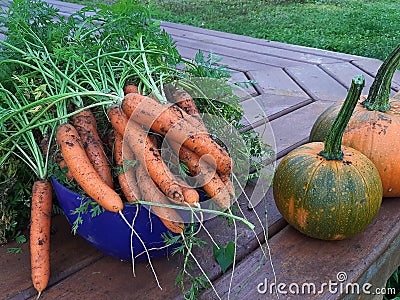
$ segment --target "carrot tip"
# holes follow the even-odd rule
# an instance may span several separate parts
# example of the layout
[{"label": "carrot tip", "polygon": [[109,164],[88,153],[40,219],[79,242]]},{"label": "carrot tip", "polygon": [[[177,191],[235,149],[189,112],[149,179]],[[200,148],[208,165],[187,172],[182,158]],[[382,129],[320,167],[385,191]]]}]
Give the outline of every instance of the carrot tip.
[{"label": "carrot tip", "polygon": [[42,293],[42,291],[39,291],[37,296],[36,299],[37,300],[39,299]]}]

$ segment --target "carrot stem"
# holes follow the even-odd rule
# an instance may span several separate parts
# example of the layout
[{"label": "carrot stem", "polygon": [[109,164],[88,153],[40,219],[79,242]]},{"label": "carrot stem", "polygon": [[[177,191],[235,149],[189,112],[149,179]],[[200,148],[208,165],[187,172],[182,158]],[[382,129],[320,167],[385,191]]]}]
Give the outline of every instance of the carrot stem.
[{"label": "carrot stem", "polygon": [[241,217],[228,213],[216,210],[202,208],[181,206],[169,204],[164,204],[156,203],[141,200],[127,204],[128,205],[141,204],[146,205],[161,206],[169,208],[174,208],[179,210],[179,209],[191,211],[196,211],[200,212],[213,214],[226,217],[229,217],[233,219],[238,220],[245,224],[247,226],[252,230],[256,227],[252,224],[252,223]]}]

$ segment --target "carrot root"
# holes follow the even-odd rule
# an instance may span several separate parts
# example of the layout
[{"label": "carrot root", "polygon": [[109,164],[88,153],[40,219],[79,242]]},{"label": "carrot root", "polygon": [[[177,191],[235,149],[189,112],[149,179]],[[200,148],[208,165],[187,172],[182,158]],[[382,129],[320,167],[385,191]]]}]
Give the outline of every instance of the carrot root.
[{"label": "carrot root", "polygon": [[31,218],[30,237],[31,270],[31,276],[34,287],[40,294],[47,287],[50,276],[50,233],[52,204],[52,187],[50,182],[43,180],[35,182],[32,189]]},{"label": "carrot root", "polygon": [[157,149],[157,147],[152,143],[147,134],[140,125],[133,121],[128,119],[118,107],[111,107],[108,111],[109,118],[115,130],[121,134],[133,152],[137,160],[145,166],[150,176],[157,185],[164,193],[167,196],[173,201],[177,203],[183,203],[184,199],[183,192],[180,186],[174,181],[174,176],[163,161],[161,156]]},{"label": "carrot root", "polygon": [[98,134],[97,123],[94,114],[89,110],[83,110],[73,116],[74,127],[75,127],[80,137],[85,150],[88,157],[94,168],[99,175],[106,184],[112,188],[113,188],[113,181],[110,166],[102,144],[102,142]]},{"label": "carrot root", "polygon": [[[147,173],[144,166],[140,164],[136,170],[136,175],[139,182],[141,183],[139,187],[144,200],[161,204],[171,204],[162,192],[161,192],[153,182],[151,178]],[[156,214],[167,228],[171,231],[175,233],[182,234],[184,226],[182,219],[175,209],[166,207],[156,206],[151,206],[151,210]]]},{"label": "carrot root", "polygon": [[134,202],[140,199],[140,193],[135,176],[135,170],[133,166],[127,166],[125,169],[124,162],[124,158],[132,162],[134,161],[134,156],[133,154],[127,145],[124,148],[123,138],[120,134],[116,132],[115,137],[114,157],[117,165],[121,170],[118,175],[118,180],[123,193],[128,202]]},{"label": "carrot root", "polygon": [[201,184],[204,190],[213,200],[218,206],[224,210],[230,206],[230,196],[229,191],[227,187],[220,177],[210,165],[206,162],[201,160],[197,154],[182,146],[173,141],[169,141],[171,146],[178,155],[183,162],[188,168],[190,172],[193,176],[198,176],[201,181]]},{"label": "carrot root", "polygon": [[122,108],[125,113],[136,122],[142,124],[160,134],[165,136],[168,132],[168,139],[172,139],[183,145],[200,156],[207,155],[211,156],[216,163],[217,171],[222,174],[229,174],[232,170],[233,163],[227,152],[210,137],[208,133],[199,132],[199,127],[194,126],[185,119],[190,116],[183,112],[183,118],[170,110],[170,106],[166,106],[159,103],[153,99],[136,93],[131,93],[126,95],[122,103]]},{"label": "carrot root", "polygon": [[124,91],[124,95],[126,95],[130,93],[138,93],[138,87],[136,85],[132,84],[127,84],[126,86],[125,84]]},{"label": "carrot root", "polygon": [[73,125],[66,123],[59,126],[57,130],[56,137],[64,159],[71,173],[77,182],[85,191],[85,192],[107,210],[113,212],[117,212],[123,209],[123,204],[121,199],[117,193],[105,183],[96,171],[90,161],[82,145],[78,132]]}]

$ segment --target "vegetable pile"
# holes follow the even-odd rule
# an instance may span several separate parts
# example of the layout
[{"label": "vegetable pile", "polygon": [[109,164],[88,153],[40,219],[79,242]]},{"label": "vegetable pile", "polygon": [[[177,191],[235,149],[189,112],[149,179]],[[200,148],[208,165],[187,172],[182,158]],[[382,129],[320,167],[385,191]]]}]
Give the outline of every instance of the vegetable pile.
[{"label": "vegetable pile", "polygon": [[[238,153],[233,153],[217,136],[224,128],[240,130],[243,114],[234,91],[235,86],[227,83],[229,72],[217,64],[212,55],[205,57],[200,51],[192,61],[182,59],[169,35],[160,29],[158,22],[152,20],[148,9],[141,1],[121,0],[110,6],[86,7],[66,18],[50,5],[41,1],[13,0],[2,14],[0,21],[5,39],[0,42],[0,129],[0,167],[9,171],[13,182],[22,182],[24,187],[32,186],[31,191],[21,190],[18,195],[31,195],[30,211],[31,219],[30,235],[32,275],[34,286],[40,294],[47,286],[50,274],[49,250],[50,222],[52,211],[52,191],[49,179],[53,176],[69,188],[96,201],[101,208],[113,212],[120,213],[125,203],[152,202],[151,209],[171,232],[184,234],[185,224],[178,212],[180,206],[201,208],[199,190],[215,202],[209,207],[217,212],[229,209],[236,192],[232,179],[242,176],[249,178],[258,173],[248,174],[248,169],[259,170],[262,161],[272,154],[270,148],[261,142],[257,134],[252,131],[237,133],[238,142],[232,139]],[[11,204],[17,196],[6,191],[0,195]],[[203,113],[222,117],[203,122]],[[17,227],[23,230],[30,213],[25,212],[25,221]],[[214,80],[193,80],[199,76],[206,76]],[[169,155],[179,163],[174,164],[165,159]],[[197,185],[189,184],[189,180],[195,180]],[[13,235],[19,232],[14,225]]]}]

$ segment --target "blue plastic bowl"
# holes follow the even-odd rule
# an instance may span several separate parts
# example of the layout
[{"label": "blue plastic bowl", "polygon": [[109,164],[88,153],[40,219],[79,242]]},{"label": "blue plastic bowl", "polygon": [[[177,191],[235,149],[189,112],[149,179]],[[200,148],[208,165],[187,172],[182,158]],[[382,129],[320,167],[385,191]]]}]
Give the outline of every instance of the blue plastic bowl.
[{"label": "blue plastic bowl", "polygon": [[[81,215],[83,222],[77,229],[77,233],[93,246],[102,252],[108,255],[122,260],[131,261],[132,257],[131,248],[131,230],[118,213],[114,213],[105,211],[96,217],[92,217],[90,212]],[[132,240],[133,255],[137,261],[142,261],[147,260],[147,255],[145,251],[144,243],[149,251],[150,258],[157,258],[164,257],[173,250],[173,245],[162,249],[155,249],[151,250],[151,248],[159,248],[166,245],[161,235],[168,233],[175,235],[168,230],[157,216],[150,212],[144,207],[140,205],[134,226],[135,230],[140,237],[143,243],[134,234]],[[89,201],[78,194],[70,190],[61,184],[54,178],[52,178],[52,184],[61,207],[71,226],[79,216],[76,214],[71,213],[82,204],[82,201]],[[137,205],[125,205],[122,213],[131,225],[136,212]]]}]

